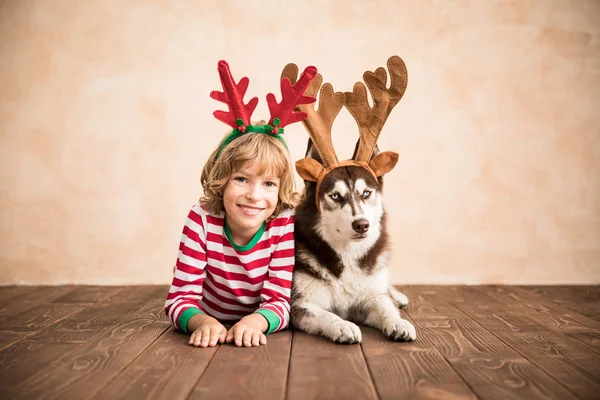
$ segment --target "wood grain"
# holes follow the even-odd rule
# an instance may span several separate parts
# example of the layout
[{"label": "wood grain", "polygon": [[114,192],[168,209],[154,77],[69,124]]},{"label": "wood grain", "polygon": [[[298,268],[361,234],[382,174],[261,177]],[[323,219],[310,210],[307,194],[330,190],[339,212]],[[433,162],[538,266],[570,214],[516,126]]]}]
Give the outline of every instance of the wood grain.
[{"label": "wood grain", "polygon": [[83,343],[113,325],[126,315],[141,307],[145,302],[159,299],[162,292],[155,287],[149,286],[129,287],[126,294],[119,290],[114,292],[112,301],[104,300],[98,303],[86,304],[78,304],[79,311],[68,316],[59,322],[36,333],[30,340],[61,342]]},{"label": "wood grain", "polygon": [[26,337],[30,336],[35,332],[17,332],[2,330],[0,330],[0,350],[10,346],[15,343],[26,338]]},{"label": "wood grain", "polygon": [[457,292],[456,305],[460,309],[537,366],[548,374],[561,382],[574,393],[583,398],[589,398],[600,391],[600,379],[597,372],[600,368],[600,360],[597,354],[590,353],[589,348],[581,345],[563,334],[566,331],[578,333],[582,331],[588,332],[589,328],[563,314],[547,307],[544,303],[533,303],[510,292],[510,288],[478,287],[464,287],[451,290]]},{"label": "wood grain", "polygon": [[1,392],[8,395],[11,389],[17,386],[27,379],[33,376],[39,371],[51,366],[55,361],[68,354],[76,348],[78,344],[66,343],[53,343],[25,340],[0,351],[0,372]]},{"label": "wood grain", "polygon": [[377,395],[361,348],[359,344],[349,345],[337,344],[323,337],[310,335],[300,331],[295,331],[292,347],[292,356],[290,362],[290,374],[288,386],[287,398],[293,400],[326,399],[377,399]]},{"label": "wood grain", "polygon": [[572,399],[576,397],[544,371],[518,353],[472,318],[448,302],[446,295],[437,288],[403,288],[411,300],[407,312],[420,328],[420,338],[438,350],[467,383],[472,390],[482,399],[543,399]]},{"label": "wood grain", "polygon": [[439,352],[433,347],[418,339],[413,342],[406,343],[390,341],[382,332],[368,327],[361,327],[363,334],[362,348],[378,394],[380,399],[395,399],[399,398],[414,399],[476,399],[474,395],[462,379]]},{"label": "wood grain", "polygon": [[189,335],[170,329],[142,353],[142,355],[133,362],[114,379],[94,398],[111,400],[118,399],[184,399],[192,390],[219,347],[205,348],[196,348],[188,345]]},{"label": "wood grain", "polygon": [[20,286],[16,287],[3,288],[1,292],[0,307],[0,329],[4,324],[4,320],[23,313],[35,307],[51,302],[56,299],[76,290],[76,286]]},{"label": "wood grain", "polygon": [[579,313],[596,320],[600,322],[600,285],[594,286],[554,286],[550,287],[544,286],[519,286],[511,288],[515,291],[523,293],[529,293],[539,295],[547,300],[565,307],[575,312]]},{"label": "wood grain", "polygon": [[269,334],[267,345],[251,348],[239,347],[229,344],[220,346],[213,359],[190,395],[189,399],[284,399],[285,393],[292,337],[292,332],[288,330]]},{"label": "wood grain", "polygon": [[55,299],[54,303],[97,303],[116,296],[118,293],[126,288],[122,286],[78,286],[75,290],[60,297]]},{"label": "wood grain", "polygon": [[[164,316],[163,307],[168,285],[124,287],[0,287],[0,399],[167,398],[171,400],[205,398],[344,399],[428,399],[599,398],[600,342],[599,317],[594,304],[599,287],[427,286],[401,287],[411,301],[403,315],[417,326],[417,341],[410,343],[393,343],[375,329],[363,327],[362,345],[337,345],[324,338],[299,332],[286,331],[271,335],[267,346],[247,349],[227,345],[209,349],[194,348],[187,345],[188,335],[176,332]],[[578,303],[587,305],[584,310],[575,308]]]},{"label": "wood grain", "polygon": [[149,346],[170,327],[164,319],[163,311],[164,299],[158,299],[148,303],[131,315],[79,347],[66,358],[60,360],[51,368],[45,368],[37,374],[16,387],[14,392],[16,398],[38,398],[42,397],[50,399],[85,398],[99,391],[112,379],[132,362]]}]

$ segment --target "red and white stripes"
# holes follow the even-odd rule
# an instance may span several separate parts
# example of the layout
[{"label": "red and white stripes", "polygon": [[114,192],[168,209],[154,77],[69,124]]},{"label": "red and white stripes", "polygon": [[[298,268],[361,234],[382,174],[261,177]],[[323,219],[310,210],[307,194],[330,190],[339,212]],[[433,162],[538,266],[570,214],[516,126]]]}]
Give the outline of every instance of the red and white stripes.
[{"label": "red and white stripes", "polygon": [[276,218],[267,222],[263,235],[253,247],[246,251],[238,251],[232,247],[224,233],[224,215],[214,216],[206,211],[197,203],[191,210],[186,220],[179,248],[179,253],[174,270],[174,277],[165,305],[165,311],[174,327],[184,330],[178,324],[178,318],[187,308],[197,308],[221,321],[233,322],[260,309],[272,310],[279,318],[279,325],[274,331],[286,328],[289,324],[290,308],[289,304],[294,256],[294,222],[293,211],[289,210],[284,211]]}]

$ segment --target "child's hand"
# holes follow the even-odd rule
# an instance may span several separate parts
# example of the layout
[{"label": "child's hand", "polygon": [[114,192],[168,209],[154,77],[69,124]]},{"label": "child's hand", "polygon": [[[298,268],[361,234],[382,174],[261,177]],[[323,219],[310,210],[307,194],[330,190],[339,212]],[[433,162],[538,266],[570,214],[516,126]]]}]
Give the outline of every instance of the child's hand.
[{"label": "child's hand", "polygon": [[214,347],[217,343],[224,343],[227,333],[227,329],[219,322],[214,318],[203,315],[197,328],[193,332],[190,337],[189,344],[196,347]]},{"label": "child's hand", "polygon": [[238,322],[227,332],[226,343],[230,343],[235,342],[235,345],[239,347],[243,346],[248,347],[264,345],[267,343],[266,335],[262,333],[268,329],[268,324],[265,318],[259,314],[252,314],[243,318]]}]

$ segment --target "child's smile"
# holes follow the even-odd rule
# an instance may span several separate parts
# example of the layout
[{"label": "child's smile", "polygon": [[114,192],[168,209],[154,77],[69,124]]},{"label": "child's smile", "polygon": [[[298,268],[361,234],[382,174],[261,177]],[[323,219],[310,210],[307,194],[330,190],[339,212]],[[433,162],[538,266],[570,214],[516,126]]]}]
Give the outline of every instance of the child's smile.
[{"label": "child's smile", "polygon": [[263,210],[265,209],[261,208],[253,207],[249,206],[239,205],[237,206],[240,207],[243,213],[249,216],[254,216]]},{"label": "child's smile", "polygon": [[245,163],[240,169],[233,172],[223,193],[223,201],[226,214],[226,220],[236,245],[246,245],[253,237],[263,224],[273,213],[278,203],[280,178],[269,173],[259,175],[260,165],[255,162],[251,164]]}]

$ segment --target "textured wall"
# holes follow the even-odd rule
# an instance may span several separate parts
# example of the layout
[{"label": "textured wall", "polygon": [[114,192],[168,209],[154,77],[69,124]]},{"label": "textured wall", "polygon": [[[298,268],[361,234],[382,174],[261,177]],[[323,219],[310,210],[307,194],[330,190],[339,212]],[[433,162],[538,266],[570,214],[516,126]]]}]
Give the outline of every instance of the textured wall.
[{"label": "textured wall", "polygon": [[[265,1],[47,1],[3,0],[0,9],[0,283],[169,283],[185,213],[201,194],[199,180],[202,164],[226,129],[210,115],[219,105],[208,97],[210,91],[219,87],[216,65],[219,59],[228,59],[235,75],[251,77],[249,92],[261,98],[255,117],[268,116],[264,94],[277,90],[280,70],[290,60],[303,67],[313,62],[337,90],[349,90],[364,70],[383,65],[391,54],[401,55],[409,68],[408,92],[393,112],[383,132],[379,147],[401,153],[399,164],[387,177],[386,198],[394,249],[391,274],[395,283],[600,283],[600,2],[596,0],[383,1],[305,2]],[[342,156],[350,156],[357,133],[352,117],[344,110],[334,126],[334,140]],[[285,130],[295,159],[303,157],[307,136],[301,125]]]}]

